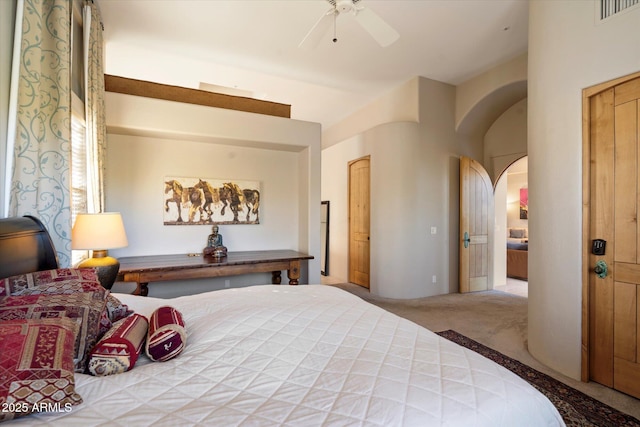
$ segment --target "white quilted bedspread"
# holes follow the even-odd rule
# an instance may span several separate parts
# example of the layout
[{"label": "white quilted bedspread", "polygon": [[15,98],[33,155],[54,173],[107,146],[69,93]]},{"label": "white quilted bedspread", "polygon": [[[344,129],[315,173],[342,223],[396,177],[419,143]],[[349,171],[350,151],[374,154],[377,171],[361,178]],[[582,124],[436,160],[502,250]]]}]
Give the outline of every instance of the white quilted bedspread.
[{"label": "white quilted bedspread", "polygon": [[318,426],[364,425],[369,426],[548,426],[563,425],[562,419],[552,404],[539,392],[508,370],[413,323],[383,310],[339,289],[318,285],[292,287],[269,285],[219,291],[167,300],[116,294],[120,299],[138,312],[147,316],[158,306],[171,305],[180,310],[186,321],[188,341],[185,351],[176,359],[156,364],[142,355],[133,371],[103,378],[76,374],[77,388],[85,402],[68,413],[33,414],[6,424],[81,426],[184,426],[191,425],[214,426]]}]

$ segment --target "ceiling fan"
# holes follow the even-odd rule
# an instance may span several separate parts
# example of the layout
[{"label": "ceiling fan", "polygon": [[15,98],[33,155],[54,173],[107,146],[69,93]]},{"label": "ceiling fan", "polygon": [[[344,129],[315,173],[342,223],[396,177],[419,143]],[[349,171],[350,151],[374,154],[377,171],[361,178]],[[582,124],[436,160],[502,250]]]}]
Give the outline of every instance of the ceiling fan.
[{"label": "ceiling fan", "polygon": [[369,9],[359,5],[362,0],[325,0],[332,6],[315,24],[300,43],[298,47],[303,47],[312,48],[318,45],[320,41],[334,23],[334,32],[333,43],[337,42],[337,38],[335,32],[335,25],[337,17],[343,14],[351,13],[359,24],[383,47],[389,46],[399,38],[399,34],[388,24],[374,12]]}]

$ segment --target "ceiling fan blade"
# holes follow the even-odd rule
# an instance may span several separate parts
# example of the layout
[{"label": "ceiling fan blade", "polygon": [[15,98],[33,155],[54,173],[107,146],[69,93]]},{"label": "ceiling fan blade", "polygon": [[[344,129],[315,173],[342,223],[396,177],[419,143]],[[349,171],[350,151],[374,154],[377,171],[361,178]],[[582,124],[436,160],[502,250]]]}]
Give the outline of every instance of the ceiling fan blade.
[{"label": "ceiling fan blade", "polygon": [[297,47],[302,48],[314,49],[320,42],[323,37],[327,33],[331,26],[334,20],[334,16],[338,12],[333,8],[329,10],[317,21]]},{"label": "ceiling fan blade", "polygon": [[398,32],[388,24],[374,12],[367,8],[363,8],[358,10],[355,16],[358,23],[383,47],[389,46],[399,38]]}]

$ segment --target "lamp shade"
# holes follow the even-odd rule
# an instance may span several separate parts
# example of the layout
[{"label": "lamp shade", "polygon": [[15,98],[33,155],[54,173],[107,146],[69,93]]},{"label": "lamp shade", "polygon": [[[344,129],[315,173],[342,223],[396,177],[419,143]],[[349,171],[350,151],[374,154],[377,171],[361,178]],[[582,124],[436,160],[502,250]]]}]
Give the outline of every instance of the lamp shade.
[{"label": "lamp shade", "polygon": [[117,248],[126,247],[128,243],[121,215],[119,212],[107,212],[109,213],[87,214],[78,214],[74,225],[72,229],[72,249],[87,250],[105,250]]}]

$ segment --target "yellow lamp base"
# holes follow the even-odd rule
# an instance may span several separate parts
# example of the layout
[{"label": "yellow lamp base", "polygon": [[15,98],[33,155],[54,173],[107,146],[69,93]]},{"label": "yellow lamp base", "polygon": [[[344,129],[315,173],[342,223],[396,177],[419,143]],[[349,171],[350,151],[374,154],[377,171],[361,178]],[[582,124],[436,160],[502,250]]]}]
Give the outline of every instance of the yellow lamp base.
[{"label": "yellow lamp base", "polygon": [[95,268],[100,282],[103,287],[109,290],[111,289],[116,279],[119,270],[120,264],[118,260],[112,257],[106,255],[107,250],[97,251],[93,251],[93,257],[86,260],[78,264],[78,268]]}]

